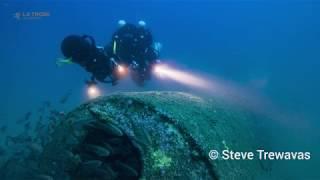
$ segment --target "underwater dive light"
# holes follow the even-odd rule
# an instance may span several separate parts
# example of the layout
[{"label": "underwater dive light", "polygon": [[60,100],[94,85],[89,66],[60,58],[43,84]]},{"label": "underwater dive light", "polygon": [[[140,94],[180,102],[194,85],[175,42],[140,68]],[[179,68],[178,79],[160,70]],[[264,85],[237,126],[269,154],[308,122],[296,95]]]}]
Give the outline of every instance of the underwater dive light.
[{"label": "underwater dive light", "polygon": [[119,65],[117,65],[117,69],[120,74],[121,74],[125,73],[125,68],[123,66]]},{"label": "underwater dive light", "polygon": [[87,94],[89,98],[89,99],[93,99],[101,95],[101,93],[97,86],[95,85],[91,85],[89,86],[88,86],[87,90]]},{"label": "underwater dive light", "polygon": [[159,77],[162,78],[167,78],[179,83],[190,86],[206,89],[208,89],[210,83],[206,80],[194,74],[184,71],[176,69],[173,68],[165,64],[156,64],[153,68],[153,73]]}]

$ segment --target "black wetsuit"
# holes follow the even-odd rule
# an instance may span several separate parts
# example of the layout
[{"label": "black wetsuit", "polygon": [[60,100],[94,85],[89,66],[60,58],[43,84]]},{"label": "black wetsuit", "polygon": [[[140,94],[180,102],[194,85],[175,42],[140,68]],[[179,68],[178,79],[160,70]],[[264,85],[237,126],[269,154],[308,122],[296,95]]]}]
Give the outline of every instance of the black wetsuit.
[{"label": "black wetsuit", "polygon": [[113,71],[112,64],[109,58],[105,55],[104,50],[103,48],[97,48],[95,53],[94,56],[86,61],[84,66],[83,66],[86,70],[87,71],[91,73],[94,78],[101,82],[111,82],[105,79],[111,76]]},{"label": "black wetsuit", "polygon": [[138,27],[132,24],[126,24],[118,29],[112,36],[112,43],[108,46],[107,50],[108,54],[112,54],[120,64],[124,64],[131,67],[135,71],[132,71],[132,78],[136,81],[143,81],[150,78],[150,71],[151,65],[155,63],[158,56],[156,52],[153,47],[153,40],[152,35],[150,31],[144,27]]},{"label": "black wetsuit", "polygon": [[[72,58],[73,62],[77,63],[84,68],[84,69],[92,74],[91,80],[94,81],[95,79],[101,82],[107,82],[114,81],[112,78],[113,69],[112,64],[109,57],[105,53],[104,48],[97,48],[94,39],[90,36],[86,35],[82,36],[72,35],[64,39],[61,48],[64,56],[68,58]],[[109,77],[109,81],[105,79]]]}]

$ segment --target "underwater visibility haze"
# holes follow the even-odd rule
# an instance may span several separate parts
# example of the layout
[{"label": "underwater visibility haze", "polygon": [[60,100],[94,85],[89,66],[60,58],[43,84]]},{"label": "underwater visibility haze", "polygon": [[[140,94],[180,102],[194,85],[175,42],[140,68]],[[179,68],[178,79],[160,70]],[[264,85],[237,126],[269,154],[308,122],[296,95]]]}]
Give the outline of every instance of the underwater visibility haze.
[{"label": "underwater visibility haze", "polygon": [[[166,0],[74,1],[38,1],[0,0],[0,68],[1,97],[0,112],[0,179],[285,179],[320,179],[318,168],[320,161],[320,111],[319,107],[320,97],[320,1],[314,0],[281,1],[245,0],[236,1],[208,0]],[[62,47],[63,40],[70,35],[88,35],[93,38],[97,47],[108,47],[115,54],[117,48],[125,47],[119,41],[117,45],[115,32],[125,23],[149,29],[153,39],[152,47],[158,51],[150,66],[151,78],[142,84],[136,79],[129,76],[119,78],[115,84],[90,81],[91,74],[85,70],[84,65],[67,56]],[[139,66],[131,62],[125,65],[112,60],[119,73],[132,70]],[[288,152],[287,158],[274,159],[272,154],[259,160],[259,150],[273,153]],[[242,153],[240,159],[224,159],[223,150]],[[250,151],[254,153],[253,159],[248,159]],[[147,33],[138,37],[147,39]]]}]

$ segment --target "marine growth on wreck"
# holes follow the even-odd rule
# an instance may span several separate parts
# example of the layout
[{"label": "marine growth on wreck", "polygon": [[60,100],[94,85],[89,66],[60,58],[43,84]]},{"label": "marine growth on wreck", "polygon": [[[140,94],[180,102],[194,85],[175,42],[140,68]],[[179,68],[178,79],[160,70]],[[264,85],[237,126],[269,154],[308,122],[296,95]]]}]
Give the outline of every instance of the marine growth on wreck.
[{"label": "marine growth on wreck", "polygon": [[[254,127],[254,116],[247,112],[214,99],[197,97],[191,94],[179,92],[132,92],[130,93],[120,93],[98,98],[81,105],[65,115],[60,115],[56,125],[51,130],[41,134],[33,136],[30,140],[32,147],[20,156],[12,156],[2,163],[0,172],[3,179],[71,179],[75,180],[82,179],[240,179],[254,179],[268,172],[269,167],[256,161],[236,161],[210,160],[207,153],[212,149],[253,149],[258,146],[255,135],[247,130]],[[40,138],[47,138],[41,142]]]}]

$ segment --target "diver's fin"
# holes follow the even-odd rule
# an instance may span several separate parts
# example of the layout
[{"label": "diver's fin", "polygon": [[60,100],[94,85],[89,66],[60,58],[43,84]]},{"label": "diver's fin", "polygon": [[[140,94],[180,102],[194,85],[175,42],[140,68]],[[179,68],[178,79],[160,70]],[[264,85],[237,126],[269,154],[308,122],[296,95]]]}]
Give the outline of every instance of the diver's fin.
[{"label": "diver's fin", "polygon": [[66,64],[73,64],[72,59],[73,58],[65,58],[67,59],[63,58],[59,58],[56,60],[56,64],[59,68],[60,67]]}]

